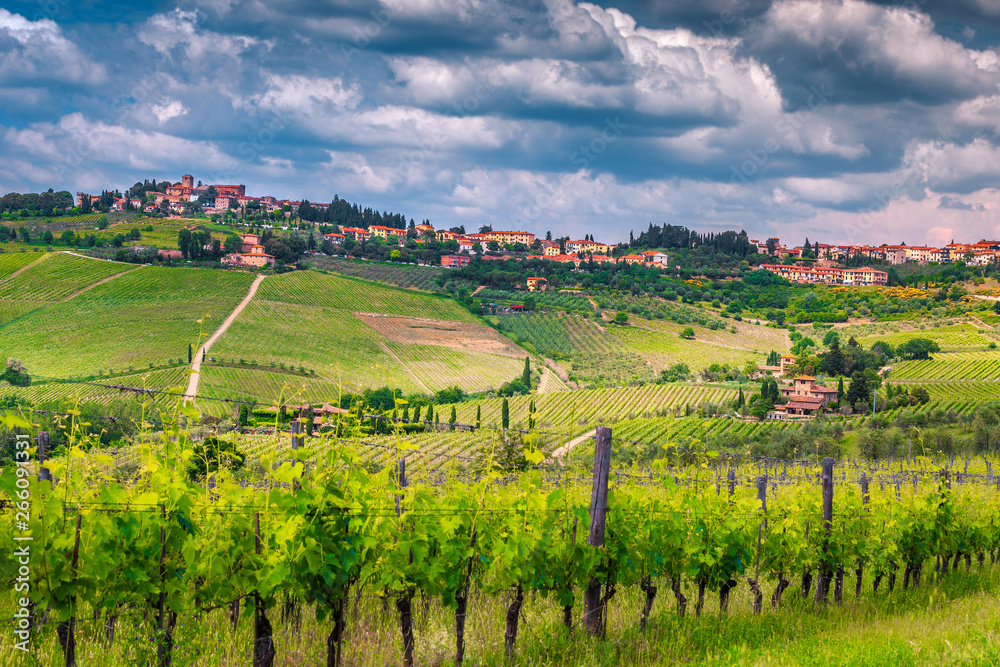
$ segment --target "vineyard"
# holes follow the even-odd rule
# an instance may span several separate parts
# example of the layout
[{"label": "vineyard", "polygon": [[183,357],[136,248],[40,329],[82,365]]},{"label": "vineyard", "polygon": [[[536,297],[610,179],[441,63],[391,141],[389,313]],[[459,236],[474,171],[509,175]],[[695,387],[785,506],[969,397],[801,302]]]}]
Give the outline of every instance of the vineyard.
[{"label": "vineyard", "polygon": [[443,288],[437,284],[437,278],[446,272],[443,268],[408,264],[379,262],[365,260],[351,260],[322,256],[316,256],[310,259],[311,266],[323,270],[376,282],[388,284],[396,287],[438,293],[443,293]]},{"label": "vineyard", "polygon": [[[200,330],[209,334],[246,294],[252,279],[249,274],[191,269],[144,267],[129,272],[81,293],[69,301],[39,308],[5,325],[0,338],[0,354],[21,359],[38,379],[97,377],[161,366],[187,358],[188,344],[197,344]],[[63,256],[85,265],[88,270],[110,267],[117,273],[123,265],[58,255],[40,262],[38,268]],[[27,270],[17,281],[28,275]]]},{"label": "vineyard", "polygon": [[134,268],[130,265],[95,260],[62,253],[54,253],[46,256],[38,263],[27,268],[16,277],[0,283],[0,300],[18,300],[40,302],[50,302],[62,300],[90,284]]},{"label": "vineyard", "polygon": [[274,276],[264,281],[258,293],[260,299],[299,305],[326,307],[358,312],[366,312],[476,323],[475,317],[453,300],[442,297],[401,290],[372,283],[331,275],[326,275],[313,271],[301,271]]},{"label": "vineyard", "polygon": [[[983,349],[989,344],[990,340],[979,333],[975,326],[968,324],[956,324],[950,325],[894,331],[890,329],[881,334],[857,336],[858,342],[867,347],[880,340],[887,342],[896,347],[905,342],[914,338],[928,338],[938,342],[942,350],[951,351],[962,351],[971,348]],[[846,331],[841,334],[848,335]]]},{"label": "vineyard", "polygon": [[[26,616],[33,652],[47,664],[61,664],[64,656],[86,656],[89,664],[420,664],[449,662],[498,665],[533,653],[560,637],[570,639],[561,658],[576,664],[616,664],[601,647],[690,632],[750,631],[811,614],[815,604],[826,619],[947,589],[950,581],[995,585],[1000,538],[1000,483],[993,457],[955,462],[922,457],[893,463],[723,460],[699,454],[651,469],[611,467],[611,430],[598,428],[593,469],[565,469],[542,465],[544,456],[528,447],[526,471],[501,470],[496,459],[503,435],[477,453],[472,476],[431,458],[414,465],[403,441],[380,449],[360,441],[313,438],[305,449],[273,448],[250,467],[197,473],[199,445],[175,426],[161,436],[144,436],[135,465],[125,476],[108,454],[88,453],[87,437],[73,438],[68,453],[44,462],[56,483],[34,480],[38,466],[4,468],[0,488],[8,503],[0,521],[4,541],[30,533],[33,542],[27,570],[34,613]],[[690,660],[691,639],[667,642],[635,662]],[[0,577],[13,592],[19,564],[12,550],[0,550]],[[984,642],[965,658],[976,664],[996,658],[995,642]],[[0,650],[4,665],[30,664],[7,642]],[[16,619],[22,608],[8,592],[0,608]],[[15,509],[30,520],[16,527],[11,506],[21,488],[25,501]]]},{"label": "vineyard", "polygon": [[936,354],[932,360],[905,361],[894,363],[891,371],[887,376],[890,380],[903,379],[934,379],[945,378],[953,380],[1000,380],[1000,352],[961,352]]},{"label": "vineyard", "polygon": [[42,257],[42,255],[24,252],[4,252],[0,254],[0,281],[4,280],[19,270]]}]

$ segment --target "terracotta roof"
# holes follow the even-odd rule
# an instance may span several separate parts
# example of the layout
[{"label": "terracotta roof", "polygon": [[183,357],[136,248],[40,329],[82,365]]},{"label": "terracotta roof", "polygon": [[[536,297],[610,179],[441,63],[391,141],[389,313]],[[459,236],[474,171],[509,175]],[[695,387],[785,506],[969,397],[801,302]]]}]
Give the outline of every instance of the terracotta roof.
[{"label": "terracotta roof", "polygon": [[797,401],[793,401],[788,403],[783,406],[787,409],[791,408],[794,409],[806,409],[813,410],[818,409],[819,405],[814,403],[810,403]]},{"label": "terracotta roof", "polygon": [[794,379],[797,381],[802,380],[807,381],[811,381],[815,379],[814,377],[806,375],[800,375],[802,376],[798,376]]}]

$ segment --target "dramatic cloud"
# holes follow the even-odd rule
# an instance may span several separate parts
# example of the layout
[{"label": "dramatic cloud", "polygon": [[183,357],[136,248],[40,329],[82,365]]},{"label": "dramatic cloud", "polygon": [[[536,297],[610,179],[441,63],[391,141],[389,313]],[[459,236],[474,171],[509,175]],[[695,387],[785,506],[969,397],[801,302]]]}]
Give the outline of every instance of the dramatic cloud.
[{"label": "dramatic cloud", "polygon": [[251,193],[329,201],[334,195],[438,224],[493,225],[618,241],[654,222],[680,223],[708,231],[745,227],[755,238],[782,234],[791,241],[940,242],[997,235],[1000,201],[1000,8],[986,0],[904,0],[332,0],[321,4],[299,0],[172,0],[156,6],[46,7],[16,0],[0,11],[0,190],[100,190],[189,173],[206,182],[244,182]]}]

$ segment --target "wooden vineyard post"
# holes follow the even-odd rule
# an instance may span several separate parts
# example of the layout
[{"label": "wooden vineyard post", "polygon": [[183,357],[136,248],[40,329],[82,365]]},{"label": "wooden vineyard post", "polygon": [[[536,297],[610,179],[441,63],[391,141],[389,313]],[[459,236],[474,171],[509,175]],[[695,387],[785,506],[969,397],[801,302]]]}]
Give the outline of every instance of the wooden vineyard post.
[{"label": "wooden vineyard post", "polygon": [[[57,627],[57,634],[64,652],[65,667],[76,667],[76,657],[75,653],[76,645],[76,594],[71,597],[70,603],[72,614],[68,621],[61,622]],[[79,553],[82,515],[78,513],[76,523],[74,547],[71,556],[71,571],[75,582]]]},{"label": "wooden vineyard post", "polygon": [[53,482],[50,471],[42,464],[46,460],[49,441],[49,435],[47,431],[40,431],[37,436],[37,457],[39,466],[38,475],[38,481],[43,481],[47,480]]},{"label": "wooden vineyard post", "polygon": [[[272,667],[276,654],[273,638],[272,626],[267,618],[259,593],[254,591],[254,636],[253,667]],[[254,512],[255,554],[260,557],[262,551],[262,544],[259,511]]]},{"label": "wooden vineyard post", "polygon": [[[862,498],[862,512],[869,502],[869,480],[863,471],[860,479],[860,483]],[[856,565],[856,599],[860,599],[863,575],[863,561],[859,558]],[[867,539],[867,533],[864,538]]]},{"label": "wooden vineyard post", "polygon": [[749,579],[748,583],[753,594],[753,610],[755,614],[761,613],[763,595],[760,589],[759,578],[760,554],[762,537],[762,533],[766,530],[767,522],[767,516],[766,493],[767,483],[766,476],[762,476],[757,479],[757,484],[758,498],[761,502],[761,507],[763,515],[761,522],[758,526],[758,535],[755,565],[755,573],[753,579]]},{"label": "wooden vineyard post", "polygon": [[728,487],[729,496],[733,496],[735,491],[735,485],[736,481],[735,470],[730,469],[727,475]]},{"label": "wooden vineyard post", "polygon": [[823,527],[824,533],[823,537],[821,563],[815,597],[815,602],[826,602],[833,573],[830,564],[830,554],[829,543],[832,531],[833,507],[833,470],[834,460],[829,457],[825,457],[822,462],[821,484],[822,490]]},{"label": "wooden vineyard post", "polygon": [[[606,523],[607,500],[611,453],[612,431],[609,427],[597,427],[595,438],[595,460],[590,511],[590,525],[587,540],[588,545],[597,548],[604,544]],[[585,592],[582,624],[591,635],[597,636],[602,634],[603,623],[602,619],[603,615],[601,589],[601,581],[594,576]]]},{"label": "wooden vineyard post", "polygon": [[[412,607],[413,589],[406,589],[396,600],[396,606],[400,616],[401,631],[404,645],[404,667],[413,667],[414,642],[412,618]],[[397,489],[404,489],[407,485],[405,459],[400,459],[397,464],[396,473]],[[401,494],[396,493],[395,500],[397,518],[401,517],[403,510]],[[409,557],[412,564],[413,558],[412,550]]]}]

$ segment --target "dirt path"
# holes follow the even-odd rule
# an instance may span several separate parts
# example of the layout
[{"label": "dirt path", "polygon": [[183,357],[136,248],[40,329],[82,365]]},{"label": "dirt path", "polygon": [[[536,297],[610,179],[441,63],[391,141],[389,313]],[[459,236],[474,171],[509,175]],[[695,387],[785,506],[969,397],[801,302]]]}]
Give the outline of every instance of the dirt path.
[{"label": "dirt path", "polygon": [[27,264],[14,272],[6,278],[0,281],[1,282],[12,280],[28,269],[36,265],[52,255],[52,253],[46,253],[37,259]]},{"label": "dirt path", "polygon": [[473,297],[481,291],[487,287],[485,286],[478,286],[471,294],[470,296]]},{"label": "dirt path", "polygon": [[384,342],[380,341],[379,343],[380,347],[400,365],[407,373],[414,382],[416,384],[429,394],[433,395],[434,394],[416,375]]},{"label": "dirt path", "polygon": [[60,251],[61,253],[95,261],[115,263],[124,264],[129,264],[125,262],[118,262],[114,260],[110,260],[89,256],[74,252],[70,251]]},{"label": "dirt path", "polygon": [[988,330],[993,331],[994,327],[984,322],[978,318],[970,314],[967,316],[981,327]]},{"label": "dirt path", "polygon": [[266,276],[257,277],[251,286],[248,293],[240,303],[206,342],[202,345],[194,356],[191,368],[191,373],[186,391],[184,393],[184,399],[185,403],[192,400],[196,397],[200,378],[200,370],[202,362],[206,353],[218,338],[222,336],[253,298],[260,284]]},{"label": "dirt path", "polygon": [[564,463],[565,457],[574,449],[588,440],[594,438],[596,434],[596,428],[588,431],[573,439],[567,443],[553,451],[549,458]]},{"label": "dirt path", "polygon": [[142,269],[144,267],[140,265],[140,266],[126,270],[100,280],[89,285],[73,293],[64,299],[63,302],[69,301],[75,297],[90,290],[99,285],[103,284],[128,273]]}]

